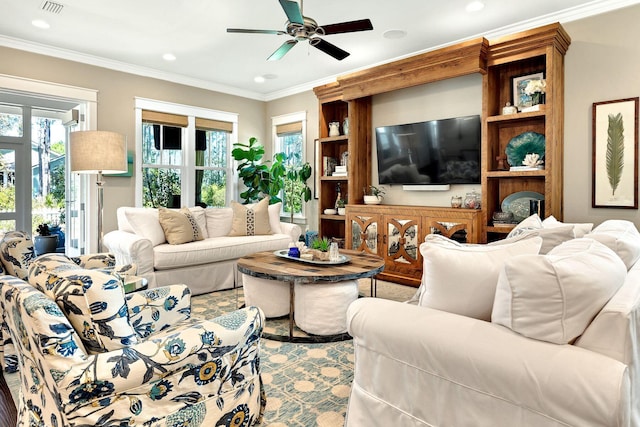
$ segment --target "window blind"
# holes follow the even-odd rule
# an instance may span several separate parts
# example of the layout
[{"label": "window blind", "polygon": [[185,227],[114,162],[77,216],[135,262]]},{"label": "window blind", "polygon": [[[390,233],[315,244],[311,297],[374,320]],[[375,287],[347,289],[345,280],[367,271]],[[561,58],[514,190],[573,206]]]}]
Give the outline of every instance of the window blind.
[{"label": "window blind", "polygon": [[276,125],[276,134],[279,136],[286,134],[295,133],[301,133],[302,131],[302,122],[291,122],[293,123],[288,123],[284,124]]}]

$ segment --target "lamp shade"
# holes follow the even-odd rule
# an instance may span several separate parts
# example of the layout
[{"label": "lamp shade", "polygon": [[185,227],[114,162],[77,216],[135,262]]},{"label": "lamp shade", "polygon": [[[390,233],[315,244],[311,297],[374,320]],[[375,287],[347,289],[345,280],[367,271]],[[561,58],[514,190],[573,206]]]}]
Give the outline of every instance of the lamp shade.
[{"label": "lamp shade", "polygon": [[126,142],[124,136],[115,132],[103,131],[77,131],[70,134],[71,168],[71,172],[88,174],[101,172],[105,174],[127,172]]}]

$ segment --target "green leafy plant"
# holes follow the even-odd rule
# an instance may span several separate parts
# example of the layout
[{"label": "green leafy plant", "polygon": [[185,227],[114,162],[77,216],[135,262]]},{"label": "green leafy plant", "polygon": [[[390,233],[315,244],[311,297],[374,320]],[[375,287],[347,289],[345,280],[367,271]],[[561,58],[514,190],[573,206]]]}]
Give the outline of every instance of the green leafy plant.
[{"label": "green leafy plant", "polygon": [[346,203],[345,200],[341,199],[339,199],[336,203],[336,207],[339,208],[344,208]]},{"label": "green leafy plant", "polygon": [[373,196],[380,197],[385,194],[385,192],[384,187],[377,187],[373,185],[369,185],[368,187],[365,187],[364,191],[365,195],[369,195]]},{"label": "green leafy plant", "polygon": [[254,203],[267,196],[270,196],[270,204],[280,202],[279,194],[283,187],[286,172],[284,162],[286,158],[285,153],[276,153],[273,158],[273,164],[269,161],[262,161],[265,151],[264,146],[261,145],[255,137],[251,137],[248,144],[236,143],[232,151],[232,155],[235,160],[239,162],[237,170],[246,188],[239,196],[247,203]]},{"label": "green leafy plant", "polygon": [[322,237],[324,238],[316,238],[312,243],[312,249],[314,249],[318,250],[322,252],[326,252],[329,251],[330,246],[330,242],[331,243],[327,237]]},{"label": "green leafy plant", "polygon": [[37,229],[36,229],[39,235],[42,236],[50,236],[51,234],[50,228],[49,228],[48,224],[44,223],[38,225]]}]

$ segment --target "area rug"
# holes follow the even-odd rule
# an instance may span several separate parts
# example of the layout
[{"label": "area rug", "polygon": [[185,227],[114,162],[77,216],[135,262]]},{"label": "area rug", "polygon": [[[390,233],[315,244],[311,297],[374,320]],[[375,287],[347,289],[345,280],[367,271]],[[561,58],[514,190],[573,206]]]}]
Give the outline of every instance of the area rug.
[{"label": "area rug", "polygon": [[[262,339],[262,372],[267,398],[267,405],[263,422],[260,427],[310,426],[327,427],[343,427],[353,373],[353,346],[351,340],[321,344],[311,344],[289,343]],[[244,305],[242,288],[196,296],[192,298],[192,313],[195,317],[210,318],[232,311]],[[415,294],[416,288],[378,281],[377,297],[402,301],[406,301]],[[288,318],[268,319],[264,331],[285,336],[288,332]],[[4,374],[13,394],[17,398],[19,383],[19,373]],[[362,296],[370,296],[370,280],[360,280],[360,292]],[[296,329],[294,335],[303,336],[304,332]]]}]

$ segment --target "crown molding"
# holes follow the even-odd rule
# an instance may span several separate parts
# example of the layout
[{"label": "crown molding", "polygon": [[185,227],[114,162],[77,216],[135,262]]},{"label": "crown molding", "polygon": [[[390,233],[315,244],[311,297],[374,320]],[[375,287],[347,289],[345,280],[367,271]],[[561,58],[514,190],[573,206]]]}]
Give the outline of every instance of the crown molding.
[{"label": "crown molding", "polygon": [[342,73],[277,91],[266,93],[255,92],[200,79],[191,78],[183,75],[165,72],[150,68],[143,67],[46,45],[0,35],[0,46],[16,49],[104,68],[185,85],[255,100],[266,102],[312,90],[314,87],[337,81],[339,76],[358,72],[373,67],[404,59],[413,56],[450,46],[480,37],[484,37],[490,40],[496,38],[557,22],[564,23],[586,18],[611,11],[638,4],[640,0],[595,0],[586,4],[569,8],[559,12],[519,22],[487,32],[472,35],[468,37],[418,51],[405,55],[355,69],[346,71]]}]

